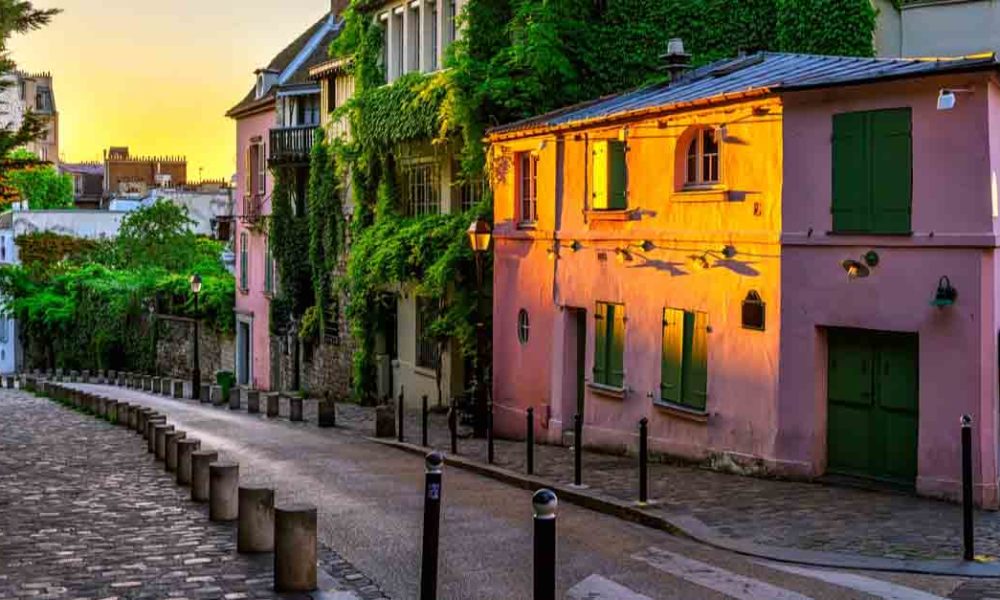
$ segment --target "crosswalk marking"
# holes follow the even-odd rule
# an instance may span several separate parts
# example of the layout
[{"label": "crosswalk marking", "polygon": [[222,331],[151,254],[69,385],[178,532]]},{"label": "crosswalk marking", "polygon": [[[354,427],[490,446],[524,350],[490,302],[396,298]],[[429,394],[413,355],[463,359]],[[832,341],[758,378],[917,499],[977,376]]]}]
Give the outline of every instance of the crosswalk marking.
[{"label": "crosswalk marking", "polygon": [[712,590],[738,600],[759,600],[765,598],[772,600],[812,600],[807,596],[747,577],[668,551],[653,547],[644,553],[632,555],[632,557],[668,574]]},{"label": "crosswalk marking", "polygon": [[615,582],[595,574],[588,577],[568,590],[566,596],[571,600],[653,600],[649,597],[635,592]]},{"label": "crosswalk marking", "polygon": [[886,600],[945,600],[943,597],[878,579],[850,573],[815,569],[798,566],[761,561],[757,563],[773,569],[822,581],[842,587],[850,588]]}]

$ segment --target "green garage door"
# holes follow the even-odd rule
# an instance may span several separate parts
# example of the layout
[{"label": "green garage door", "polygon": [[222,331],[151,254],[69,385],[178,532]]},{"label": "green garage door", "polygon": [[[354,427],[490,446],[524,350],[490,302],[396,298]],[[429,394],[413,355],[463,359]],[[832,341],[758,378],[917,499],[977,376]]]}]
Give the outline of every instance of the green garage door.
[{"label": "green garage door", "polygon": [[917,468],[918,395],[917,382],[918,339],[916,334],[887,333],[856,330],[830,329],[829,333],[828,398],[828,472],[857,476],[910,486],[914,484]]}]

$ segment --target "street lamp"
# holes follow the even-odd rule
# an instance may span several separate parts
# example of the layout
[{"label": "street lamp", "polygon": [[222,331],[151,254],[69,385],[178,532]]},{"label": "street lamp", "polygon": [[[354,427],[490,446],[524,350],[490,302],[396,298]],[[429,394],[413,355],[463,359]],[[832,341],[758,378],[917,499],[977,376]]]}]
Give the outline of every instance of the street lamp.
[{"label": "street lamp", "polygon": [[475,411],[474,436],[481,437],[492,434],[492,424],[487,422],[488,415],[487,398],[487,383],[485,373],[485,347],[485,327],[482,304],[483,288],[483,257],[489,249],[492,237],[492,232],[489,222],[482,218],[478,218],[468,227],[467,234],[475,257],[477,286],[476,295],[477,321],[476,326],[477,342],[475,382]]},{"label": "street lamp", "polygon": [[192,384],[192,399],[196,400],[200,400],[201,381],[199,349],[199,308],[198,301],[200,292],[202,288],[202,278],[196,273],[190,277],[190,285],[194,298],[194,326]]}]

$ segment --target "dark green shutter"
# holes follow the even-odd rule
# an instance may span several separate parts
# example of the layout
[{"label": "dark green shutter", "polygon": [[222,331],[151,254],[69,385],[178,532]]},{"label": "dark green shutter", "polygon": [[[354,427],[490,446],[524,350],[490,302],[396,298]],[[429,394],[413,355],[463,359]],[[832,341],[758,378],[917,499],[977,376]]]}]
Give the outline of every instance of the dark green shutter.
[{"label": "dark green shutter", "polygon": [[593,382],[600,384],[607,384],[608,377],[607,366],[607,341],[608,305],[603,303],[597,303],[595,313],[594,335],[595,343],[593,375]]},{"label": "dark green shutter", "polygon": [[661,380],[661,392],[660,396],[663,401],[678,403],[682,402],[681,389],[681,377],[683,357],[684,331],[684,311],[668,308],[664,310],[662,335]]},{"label": "dark green shutter", "polygon": [[872,227],[869,175],[868,142],[866,132],[867,114],[855,112],[834,115],[833,120],[832,177],[833,181],[832,200],[833,230],[837,232],[852,232],[867,231]]},{"label": "dark green shutter", "polygon": [[705,409],[707,402],[707,384],[708,322],[707,313],[701,312],[686,312],[684,316],[684,332],[682,380],[683,396],[682,401],[685,405],[701,410]]},{"label": "dark green shutter", "polygon": [[911,109],[878,110],[869,114],[871,149],[871,167],[872,229],[874,233],[909,233],[911,229],[912,172]]},{"label": "dark green shutter", "polygon": [[624,383],[624,347],[625,325],[625,305],[608,305],[609,314],[608,319],[609,332],[608,355],[608,385],[618,388],[622,388]]},{"label": "dark green shutter", "polygon": [[627,208],[627,174],[626,151],[625,142],[613,141],[608,143],[608,191],[609,209],[616,210],[623,210]]}]

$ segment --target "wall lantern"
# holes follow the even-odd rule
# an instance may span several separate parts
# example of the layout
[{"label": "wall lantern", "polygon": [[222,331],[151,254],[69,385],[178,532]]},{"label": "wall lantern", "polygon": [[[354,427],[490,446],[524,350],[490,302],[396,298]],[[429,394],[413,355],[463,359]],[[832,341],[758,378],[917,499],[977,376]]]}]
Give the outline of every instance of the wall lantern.
[{"label": "wall lantern", "polygon": [[867,278],[870,274],[870,269],[864,264],[856,260],[848,259],[841,263],[842,268],[846,271],[850,280],[862,278]]},{"label": "wall lantern", "polygon": [[948,276],[942,276],[939,281],[934,300],[930,303],[932,307],[943,308],[951,306],[957,301],[957,290],[951,284]]},{"label": "wall lantern", "polygon": [[616,260],[621,264],[632,261],[632,257],[630,252],[625,248],[619,248],[615,250],[616,256]]},{"label": "wall lantern", "polygon": [[492,235],[492,231],[490,225],[485,219],[479,218],[474,221],[467,230],[468,235],[472,249],[477,254],[486,252],[489,248]]},{"label": "wall lantern", "polygon": [[696,270],[706,270],[710,267],[707,256],[707,253],[703,254],[689,257],[689,263],[690,267]]},{"label": "wall lantern", "polygon": [[936,107],[938,111],[948,111],[953,109],[957,102],[956,94],[960,93],[971,94],[975,90],[969,89],[952,89],[944,88],[939,91]]},{"label": "wall lantern", "polygon": [[751,290],[742,303],[741,324],[744,329],[763,331],[765,330],[765,312],[766,305],[756,290]]}]

